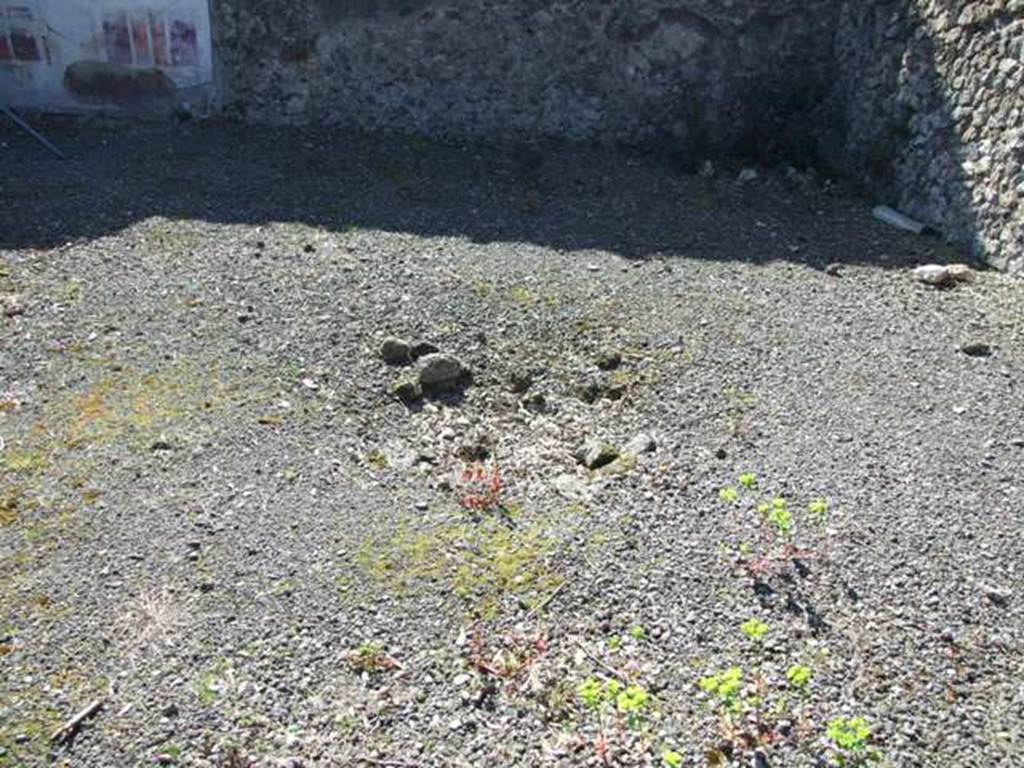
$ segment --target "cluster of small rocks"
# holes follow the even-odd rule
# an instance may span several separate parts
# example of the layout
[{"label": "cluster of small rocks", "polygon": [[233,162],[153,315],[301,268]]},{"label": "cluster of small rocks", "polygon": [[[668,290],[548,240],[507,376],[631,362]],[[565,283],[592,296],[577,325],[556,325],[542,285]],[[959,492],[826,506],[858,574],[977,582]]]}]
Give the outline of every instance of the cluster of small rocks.
[{"label": "cluster of small rocks", "polygon": [[416,363],[415,375],[402,378],[392,386],[392,393],[406,404],[412,404],[426,396],[433,397],[450,394],[463,389],[471,383],[472,373],[456,356],[442,352],[434,345],[426,341],[410,342],[389,336],[381,345],[380,354],[384,362],[393,366],[409,366]]}]

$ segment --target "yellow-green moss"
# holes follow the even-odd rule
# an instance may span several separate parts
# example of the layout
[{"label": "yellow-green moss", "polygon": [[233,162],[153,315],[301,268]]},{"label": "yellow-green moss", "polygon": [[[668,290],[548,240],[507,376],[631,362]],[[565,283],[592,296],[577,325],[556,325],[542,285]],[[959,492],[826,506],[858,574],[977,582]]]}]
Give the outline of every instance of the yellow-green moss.
[{"label": "yellow-green moss", "polygon": [[9,472],[31,474],[45,470],[49,465],[48,459],[41,451],[28,449],[8,449],[2,455],[3,468]]},{"label": "yellow-green moss", "polygon": [[526,604],[535,604],[561,583],[562,578],[551,563],[556,545],[549,526],[542,522],[516,527],[497,519],[488,519],[477,523],[446,523],[415,531],[404,525],[386,539],[366,541],[356,556],[357,565],[383,588],[397,595],[412,595],[429,585],[438,585],[467,602],[474,613],[485,616],[494,615],[504,597],[512,597]]},{"label": "yellow-green moss", "polygon": [[184,255],[197,248],[202,244],[202,235],[199,227],[192,222],[155,217],[141,224],[137,229],[137,233],[144,247],[151,252],[169,255]]},{"label": "yellow-green moss", "polygon": [[67,304],[76,304],[80,303],[83,297],[83,288],[81,284],[73,280],[65,283],[57,287],[53,292],[54,299],[60,303]]},{"label": "yellow-green moss", "polygon": [[[38,421],[29,428],[16,449],[9,449],[3,456],[4,465],[11,471],[27,472],[43,470],[75,449],[127,442],[134,449],[148,449],[154,440],[206,419],[208,415],[229,405],[269,399],[268,383],[236,381],[230,384],[215,371],[204,369],[197,364],[183,364],[151,372],[128,370],[113,371],[100,376],[83,391],[63,394],[52,401]],[[82,473],[68,472],[77,478]]]},{"label": "yellow-green moss", "polygon": [[735,385],[728,385],[723,390],[723,396],[726,404],[724,417],[726,429],[729,434],[735,435],[742,431],[751,413],[755,408],[757,400],[755,395]]},{"label": "yellow-green moss", "polygon": [[385,470],[388,466],[388,461],[386,456],[380,449],[372,449],[368,455],[367,460],[371,466],[378,470]]},{"label": "yellow-green moss", "polygon": [[18,520],[23,502],[21,492],[15,488],[10,488],[0,491],[0,528],[11,525]]},{"label": "yellow-green moss", "polygon": [[[157,440],[185,438],[194,432],[207,432],[231,421],[222,412],[215,423],[211,413],[268,401],[276,391],[270,379],[253,377],[225,379],[218,368],[193,362],[146,372],[135,370],[87,371],[87,387],[55,393],[34,420],[19,419],[20,414],[4,415],[6,449],[0,452],[0,525],[16,528],[17,545],[2,565],[20,569],[29,568],[47,554],[53,531],[65,529],[79,507],[95,506],[102,492],[101,471],[106,461],[101,447],[115,445],[138,451],[150,451]],[[64,358],[73,371],[82,374],[82,363],[77,357]]]},{"label": "yellow-green moss", "polygon": [[158,432],[191,415],[211,410],[225,400],[224,384],[217,378],[202,376],[187,368],[167,370],[152,374],[127,373],[103,378],[71,402],[63,440],[65,446],[74,447],[88,443],[105,443],[133,434]]},{"label": "yellow-green moss", "polygon": [[33,711],[31,715],[18,721],[0,722],[0,768],[15,768],[26,765],[29,761],[44,760],[49,748],[49,734],[60,724],[60,714],[50,706]]},{"label": "yellow-green moss", "polygon": [[481,281],[475,283],[472,287],[473,292],[480,298],[484,298],[490,295],[493,291],[493,284],[485,281]]},{"label": "yellow-green moss", "polygon": [[511,302],[521,308],[528,308],[533,306],[537,303],[537,299],[531,291],[526,286],[515,286],[508,292],[508,297]]}]

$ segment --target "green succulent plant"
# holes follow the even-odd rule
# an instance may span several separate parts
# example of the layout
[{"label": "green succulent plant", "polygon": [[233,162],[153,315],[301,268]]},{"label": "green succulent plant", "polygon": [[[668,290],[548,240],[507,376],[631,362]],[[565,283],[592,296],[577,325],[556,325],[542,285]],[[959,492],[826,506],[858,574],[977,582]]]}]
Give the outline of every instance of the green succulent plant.
[{"label": "green succulent plant", "polygon": [[743,671],[738,667],[732,667],[722,672],[703,677],[698,682],[698,686],[701,690],[714,696],[724,706],[728,709],[736,709],[743,686]]},{"label": "green succulent plant", "polygon": [[827,738],[831,741],[836,752],[834,763],[842,768],[848,766],[863,766],[881,759],[881,753],[870,746],[873,736],[872,729],[864,718],[860,717],[833,719],[829,724],[826,732]]},{"label": "green succulent plant", "polygon": [[827,521],[829,509],[826,499],[820,498],[811,502],[808,506],[808,512],[813,516],[817,518],[822,522]]},{"label": "green succulent plant", "polygon": [[579,696],[586,708],[593,710],[598,709],[604,701],[605,694],[604,687],[601,682],[594,678],[589,678],[579,686],[578,691]]},{"label": "green succulent plant", "polygon": [[792,687],[802,691],[806,691],[813,676],[811,669],[803,665],[794,665],[787,668],[786,676],[789,683]]},{"label": "green succulent plant", "polygon": [[760,642],[767,634],[769,630],[769,626],[763,622],[755,618],[751,618],[742,624],[740,627],[741,632],[749,639],[755,642]]}]

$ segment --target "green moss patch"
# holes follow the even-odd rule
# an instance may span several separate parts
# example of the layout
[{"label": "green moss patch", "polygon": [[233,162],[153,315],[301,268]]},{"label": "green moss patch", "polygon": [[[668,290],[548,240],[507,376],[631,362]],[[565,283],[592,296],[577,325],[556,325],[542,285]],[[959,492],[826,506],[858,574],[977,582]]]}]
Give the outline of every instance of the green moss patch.
[{"label": "green moss patch", "polygon": [[542,521],[514,527],[500,519],[486,519],[478,523],[445,523],[414,531],[405,524],[386,538],[366,541],[359,551],[356,560],[358,568],[391,594],[412,595],[429,588],[439,588],[464,600],[475,614],[485,617],[495,616],[505,601],[512,599],[523,605],[534,606],[561,584],[562,578],[553,562],[557,539],[551,535],[551,526]]}]

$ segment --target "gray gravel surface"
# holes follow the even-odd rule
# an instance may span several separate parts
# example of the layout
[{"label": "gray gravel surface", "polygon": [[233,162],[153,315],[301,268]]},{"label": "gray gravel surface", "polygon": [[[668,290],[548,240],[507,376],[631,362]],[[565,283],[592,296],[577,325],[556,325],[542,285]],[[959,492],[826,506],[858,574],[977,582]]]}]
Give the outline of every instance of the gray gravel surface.
[{"label": "gray gravel surface", "polygon": [[[739,186],[733,169],[712,179],[677,174],[660,154],[560,146],[529,149],[437,145],[413,139],[254,130],[222,125],[48,125],[73,160],[60,162],[19,134],[0,133],[0,293],[18,308],[0,319],[0,766],[568,766],[661,764],[664,750],[678,751],[684,765],[820,766],[836,755],[825,733],[834,718],[864,717],[883,766],[1011,766],[1024,764],[1024,416],[1024,284],[991,272],[941,290],[918,282],[912,267],[958,260],[936,241],[897,233],[871,218],[869,205],[834,186],[767,171]],[[386,338],[457,359],[470,371],[457,388],[402,403],[393,392],[420,364],[380,356]],[[761,698],[762,745],[743,740],[758,724],[719,713],[697,680],[739,666],[749,695]],[[634,730],[607,704],[600,715],[586,708],[577,689],[589,679],[633,683],[649,695]],[[50,731],[98,698],[104,705],[66,744],[50,744]],[[617,448],[616,460],[588,471],[576,457],[588,442]],[[784,497],[794,530],[785,541],[769,521],[774,497]],[[787,689],[786,669],[800,663],[813,671],[806,692]],[[759,642],[739,631],[753,617],[769,627]]]}]

